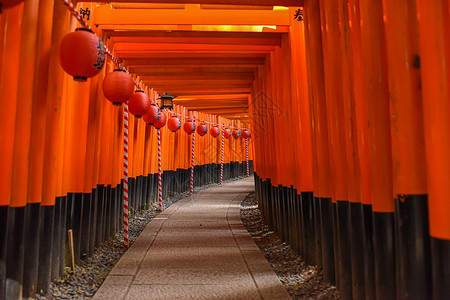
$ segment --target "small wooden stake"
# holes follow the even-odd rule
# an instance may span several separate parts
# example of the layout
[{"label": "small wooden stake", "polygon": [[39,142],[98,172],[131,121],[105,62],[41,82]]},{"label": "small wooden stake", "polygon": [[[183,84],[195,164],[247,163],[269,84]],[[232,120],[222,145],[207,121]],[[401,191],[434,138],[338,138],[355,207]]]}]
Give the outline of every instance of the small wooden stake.
[{"label": "small wooden stake", "polygon": [[73,233],[72,229],[70,229],[68,230],[69,240],[69,245],[71,258],[72,268],[73,273],[74,275],[76,271],[75,270],[74,252],[73,239]]}]

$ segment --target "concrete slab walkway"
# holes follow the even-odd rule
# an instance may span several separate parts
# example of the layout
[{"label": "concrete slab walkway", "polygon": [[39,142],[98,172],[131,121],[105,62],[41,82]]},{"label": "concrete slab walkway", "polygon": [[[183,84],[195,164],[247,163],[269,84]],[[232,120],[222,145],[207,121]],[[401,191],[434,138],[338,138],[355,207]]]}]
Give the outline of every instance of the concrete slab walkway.
[{"label": "concrete slab walkway", "polygon": [[150,222],[132,246],[119,261],[95,295],[93,299],[265,299],[290,299],[289,295],[252,239],[240,220],[240,203],[254,188],[253,178],[250,177],[205,190],[172,205]]}]

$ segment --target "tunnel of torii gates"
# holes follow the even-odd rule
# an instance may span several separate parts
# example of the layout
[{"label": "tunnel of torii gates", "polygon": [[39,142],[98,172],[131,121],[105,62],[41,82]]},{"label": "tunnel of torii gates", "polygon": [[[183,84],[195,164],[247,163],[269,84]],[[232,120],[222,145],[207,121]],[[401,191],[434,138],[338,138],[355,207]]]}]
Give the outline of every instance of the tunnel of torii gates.
[{"label": "tunnel of torii gates", "polygon": [[[137,210],[159,205],[159,200],[198,186],[246,175],[248,165],[254,175],[257,200],[268,225],[309,263],[323,267],[324,278],[339,288],[342,299],[450,299],[450,0],[170,0],[163,4],[148,0],[71,3],[65,0],[0,0],[0,101],[0,299],[17,299],[48,290],[50,281],[62,275],[67,260],[69,228],[73,232],[75,260],[88,256],[108,237],[127,229],[126,217]],[[175,96],[173,110],[154,105],[164,93]]]}]

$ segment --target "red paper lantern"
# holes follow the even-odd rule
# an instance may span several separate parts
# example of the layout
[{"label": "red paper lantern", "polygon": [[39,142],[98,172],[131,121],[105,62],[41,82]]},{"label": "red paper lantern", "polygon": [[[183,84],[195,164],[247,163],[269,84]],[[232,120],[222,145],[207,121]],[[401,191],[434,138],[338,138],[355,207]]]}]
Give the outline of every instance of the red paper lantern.
[{"label": "red paper lantern", "polygon": [[160,120],[161,116],[161,111],[159,107],[156,104],[152,103],[148,111],[144,116],[143,118],[146,123],[152,125],[156,122]]},{"label": "red paper lantern", "polygon": [[108,73],[105,77],[102,84],[103,88],[103,93],[105,97],[115,105],[120,105],[128,101],[133,95],[134,87],[134,83],[130,75],[125,72],[125,70],[119,69],[115,69],[112,73]]},{"label": "red paper lantern", "polygon": [[247,130],[244,130],[242,134],[242,136],[245,140],[246,139],[251,137],[251,133]]},{"label": "red paper lantern", "polygon": [[178,117],[174,116],[173,116],[168,120],[167,124],[170,131],[174,132],[178,131],[181,127],[181,121]]},{"label": "red paper lantern", "polygon": [[0,14],[2,11],[2,9],[5,9],[13,7],[23,2],[23,0],[0,0]]},{"label": "red paper lantern", "polygon": [[213,128],[212,126],[210,133],[211,131],[211,135],[215,138],[220,135],[220,131],[219,127],[215,126]]},{"label": "red paper lantern", "polygon": [[103,42],[95,35],[93,31],[85,28],[77,28],[76,31],[68,34],[62,39],[60,47],[60,63],[65,72],[73,76],[75,81],[83,82],[99,73],[103,67],[105,62],[105,48]]},{"label": "red paper lantern", "polygon": [[223,133],[224,137],[228,139],[231,135],[231,133],[230,129],[226,128]]},{"label": "red paper lantern", "polygon": [[185,122],[183,127],[186,133],[190,134],[194,133],[196,129],[196,125],[195,124],[192,120],[187,120],[189,121]]},{"label": "red paper lantern", "polygon": [[159,129],[165,126],[166,124],[167,119],[166,115],[162,110],[161,112],[161,116],[159,120],[153,124],[154,127],[158,129]]},{"label": "red paper lantern", "polygon": [[150,100],[148,96],[145,92],[141,90],[136,90],[131,99],[128,101],[128,105],[129,111],[132,114],[137,118],[139,118],[144,115],[146,115],[150,108]]},{"label": "red paper lantern", "polygon": [[241,134],[239,130],[235,129],[232,134],[235,139],[239,138]]},{"label": "red paper lantern", "polygon": [[204,136],[207,133],[208,129],[206,125],[202,124],[197,127],[197,132],[200,136]]}]

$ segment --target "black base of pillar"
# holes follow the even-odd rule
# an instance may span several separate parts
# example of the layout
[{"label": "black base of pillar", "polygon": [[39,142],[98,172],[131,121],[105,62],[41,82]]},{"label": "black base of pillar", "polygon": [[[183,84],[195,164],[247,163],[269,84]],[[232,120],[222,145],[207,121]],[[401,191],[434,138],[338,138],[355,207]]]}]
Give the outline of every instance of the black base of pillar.
[{"label": "black base of pillar", "polygon": [[395,213],[397,229],[397,269],[397,290],[399,299],[432,299],[432,293],[430,243],[428,219],[428,197],[425,195],[410,195],[396,199],[396,213]]},{"label": "black base of pillar", "polygon": [[335,207],[336,204],[332,203],[331,198],[320,198],[320,216],[321,230],[322,260],[322,264],[324,279],[332,284],[336,283],[335,282],[334,257],[334,247],[333,236],[334,228],[333,224],[332,211]]},{"label": "black base of pillar", "polygon": [[24,246],[26,250],[24,252],[24,263],[23,286],[23,297],[26,298],[34,296],[37,291],[38,268],[39,248],[39,231],[41,219],[40,216],[40,203],[34,203],[32,204],[28,204],[25,209],[25,231]]},{"label": "black base of pillar", "polygon": [[321,225],[321,198],[317,197],[314,197],[314,204],[313,206],[314,218],[315,246],[315,257],[314,264],[322,266],[322,239],[321,230],[322,232]]},{"label": "black base of pillar", "polygon": [[[351,251],[351,231],[352,229],[350,221],[351,221],[350,214],[350,203],[347,201],[337,201],[337,210],[338,232],[338,237],[339,249],[338,254],[339,258],[339,280],[340,294],[342,299],[352,299],[352,271],[351,262],[353,254]],[[354,226],[361,226],[361,224],[357,224],[359,225]]]},{"label": "black base of pillar", "polygon": [[39,263],[38,286],[38,291],[41,292],[41,290],[44,294],[48,293],[51,280],[51,272],[53,244],[53,236],[54,214],[54,206],[41,206],[41,212],[43,220],[42,225],[40,229],[39,254]]},{"label": "black base of pillar", "polygon": [[350,224],[351,228],[350,232],[351,236],[350,240],[351,252],[351,260],[352,282],[352,291],[353,299],[365,299],[365,284],[364,261],[364,241],[363,220],[362,216],[363,212],[361,203],[350,203]]},{"label": "black base of pillar", "polygon": [[9,210],[8,221],[7,244],[6,267],[6,276],[5,299],[22,299],[22,284],[24,265],[24,228],[25,207],[10,207]]},{"label": "black base of pillar", "polygon": [[363,204],[362,208],[363,210],[363,216],[364,232],[363,236],[364,240],[364,257],[365,279],[365,299],[370,300],[376,299],[375,284],[375,271],[374,250],[374,246],[373,242],[374,240],[373,223],[372,206],[370,205]]},{"label": "black base of pillar", "polygon": [[303,242],[302,244],[305,261],[310,264],[314,264],[316,260],[316,251],[315,247],[316,243],[315,238],[315,233],[314,210],[314,197],[312,192],[301,192],[301,207],[303,224],[304,232]]},{"label": "black base of pillar", "polygon": [[0,206],[0,299],[6,299],[5,296],[6,271],[6,262],[7,242],[8,220],[8,216],[9,206]]},{"label": "black base of pillar", "polygon": [[377,212],[373,212],[374,244],[375,279],[376,295],[376,300],[396,300],[396,278],[395,265],[394,228],[394,213]]},{"label": "black base of pillar", "polygon": [[432,237],[431,240],[432,273],[433,297],[434,300],[446,299],[450,299],[450,240],[437,239]]}]

